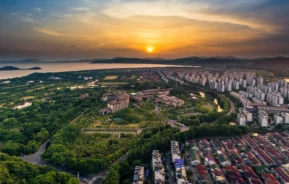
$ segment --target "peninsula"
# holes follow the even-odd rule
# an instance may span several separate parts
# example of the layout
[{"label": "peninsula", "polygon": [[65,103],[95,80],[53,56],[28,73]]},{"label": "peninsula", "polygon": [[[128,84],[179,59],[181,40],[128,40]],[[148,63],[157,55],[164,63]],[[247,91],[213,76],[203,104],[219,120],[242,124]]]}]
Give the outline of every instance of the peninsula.
[{"label": "peninsula", "polygon": [[11,66],[3,66],[5,67],[1,67],[0,70],[0,71],[4,71],[19,70],[41,70],[41,68],[39,67],[34,67],[26,69],[22,69],[17,67]]}]

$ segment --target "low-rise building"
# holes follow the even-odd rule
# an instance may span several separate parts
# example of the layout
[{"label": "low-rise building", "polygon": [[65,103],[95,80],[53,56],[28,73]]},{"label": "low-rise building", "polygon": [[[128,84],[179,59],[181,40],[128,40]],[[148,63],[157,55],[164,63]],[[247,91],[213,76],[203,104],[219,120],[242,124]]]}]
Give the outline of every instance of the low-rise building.
[{"label": "low-rise building", "polygon": [[230,139],[225,139],[227,140],[223,140],[222,142],[226,150],[226,153],[227,151],[229,157],[234,158],[238,156],[239,154],[238,150],[236,148]]},{"label": "low-rise building", "polygon": [[184,105],[184,101],[174,96],[167,96],[163,95],[165,96],[159,96],[159,98],[155,101],[160,102],[166,105],[176,107],[180,107]]},{"label": "low-rise building", "polygon": [[175,168],[176,176],[177,184],[186,184],[188,183],[187,178],[186,171],[184,163],[184,160],[180,159],[178,160],[176,160],[174,164]]},{"label": "low-rise building", "polygon": [[219,150],[223,152],[225,151],[225,150],[220,140],[218,139],[212,139],[211,142],[211,147],[215,150]]},{"label": "low-rise building", "polygon": [[260,146],[263,148],[271,148],[272,147],[269,141],[265,139],[265,137],[261,135],[257,135],[259,136],[255,136],[253,137],[254,139],[259,145]]},{"label": "low-rise building", "polygon": [[210,175],[209,175],[205,166],[200,164],[201,165],[196,166],[196,168],[197,174],[196,172],[198,179],[199,183],[204,183],[211,184],[211,180]]},{"label": "low-rise building", "polygon": [[275,178],[273,174],[269,173],[263,173],[262,172],[261,177],[265,183],[266,184],[280,184],[280,182]]},{"label": "low-rise building", "polygon": [[201,163],[201,159],[199,155],[199,151],[194,142],[190,143],[188,146],[188,150],[189,158],[191,162],[191,165],[194,166],[199,165]]},{"label": "low-rise building", "polygon": [[265,151],[266,152],[267,152],[270,157],[271,155],[271,159],[272,158],[280,164],[285,164],[286,162],[285,158],[279,153],[280,152],[273,148],[268,148],[264,149]]},{"label": "low-rise building", "polygon": [[213,156],[211,155],[205,155],[203,156],[204,160],[204,165],[207,166],[211,166],[216,164],[216,162]]},{"label": "low-rise building", "polygon": [[268,167],[277,165],[275,161],[262,149],[260,148],[253,148],[252,151],[261,161],[264,165]]},{"label": "low-rise building", "polygon": [[252,152],[247,152],[246,155],[247,159],[248,157],[249,163],[252,167],[261,166],[262,164],[255,156]]},{"label": "low-rise building", "polygon": [[162,162],[162,158],[160,152],[157,150],[153,150],[152,155],[152,166],[154,174],[154,178],[155,184],[165,184],[165,170],[164,166]]},{"label": "low-rise building", "polygon": [[280,180],[282,184],[288,184],[289,182],[289,175],[284,171],[282,167],[274,167],[276,168],[272,168],[271,171],[276,177],[276,178]]},{"label": "low-rise building", "polygon": [[199,146],[204,152],[204,150],[211,151],[211,148],[209,143],[208,140],[204,139],[200,139],[202,140],[199,140]]},{"label": "low-rise building", "polygon": [[244,177],[247,182],[247,183],[252,184],[263,184],[262,182],[251,167],[245,166],[244,166],[240,168],[240,170]]},{"label": "low-rise building", "polygon": [[243,179],[240,173],[235,166],[226,166],[224,169],[224,171],[228,179],[231,183],[238,184],[246,184],[246,183]]},{"label": "low-rise building", "polygon": [[250,136],[246,135],[247,136],[243,136],[242,138],[249,146],[251,148],[260,147],[258,145]]},{"label": "low-rise building", "polygon": [[144,182],[144,167],[140,166],[136,166],[135,168],[133,180],[133,184],[143,184]]},{"label": "low-rise building", "polygon": [[213,168],[215,169],[211,169],[212,178],[214,183],[219,184],[227,184],[227,181],[221,169],[219,168]]},{"label": "low-rise building", "polygon": [[217,153],[217,158],[219,162],[222,166],[223,167],[232,165],[231,164],[231,163],[227,156],[224,152],[218,150]]},{"label": "low-rise building", "polygon": [[171,141],[171,153],[172,161],[174,164],[175,160],[179,160],[181,157],[179,146],[179,143],[175,141]]},{"label": "low-rise building", "polygon": [[115,91],[112,93],[107,93],[102,96],[102,101],[107,102],[108,102],[106,107],[111,109],[112,113],[117,112],[124,109],[128,108],[130,100],[129,95],[124,92],[120,91]]},{"label": "low-rise building", "polygon": [[246,144],[241,138],[237,137],[232,138],[233,141],[240,153],[241,152],[245,152],[247,149],[246,150],[247,146]]}]

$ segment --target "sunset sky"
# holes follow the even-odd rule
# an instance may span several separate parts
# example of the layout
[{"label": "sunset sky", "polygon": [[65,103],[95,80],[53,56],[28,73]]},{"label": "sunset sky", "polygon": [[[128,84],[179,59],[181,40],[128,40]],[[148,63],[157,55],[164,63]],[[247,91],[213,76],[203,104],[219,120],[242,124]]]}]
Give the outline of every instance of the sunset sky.
[{"label": "sunset sky", "polygon": [[248,57],[279,56],[289,56],[289,0],[133,0],[0,0],[0,60],[13,59],[37,58],[48,60],[81,59],[123,57],[154,57],[171,58],[191,56],[225,56]]}]

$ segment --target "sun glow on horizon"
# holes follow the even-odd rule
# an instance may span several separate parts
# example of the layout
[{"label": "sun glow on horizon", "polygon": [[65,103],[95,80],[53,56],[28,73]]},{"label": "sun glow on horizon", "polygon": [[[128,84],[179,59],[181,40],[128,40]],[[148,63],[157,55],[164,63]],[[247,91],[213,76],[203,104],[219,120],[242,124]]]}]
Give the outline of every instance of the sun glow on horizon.
[{"label": "sun glow on horizon", "polygon": [[147,49],[148,54],[149,53],[153,53],[155,49],[153,46],[148,46]]}]

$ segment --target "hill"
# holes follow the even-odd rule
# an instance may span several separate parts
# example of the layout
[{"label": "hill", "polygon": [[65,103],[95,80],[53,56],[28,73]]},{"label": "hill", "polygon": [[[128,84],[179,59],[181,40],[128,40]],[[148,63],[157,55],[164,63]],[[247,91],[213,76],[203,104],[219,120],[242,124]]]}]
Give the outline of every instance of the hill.
[{"label": "hill", "polygon": [[285,76],[289,77],[289,58],[282,57],[266,58],[244,59],[232,57],[191,57],[172,59],[161,59],[139,58],[125,58],[119,57],[111,59],[95,60],[91,63],[124,63],[147,64],[157,64],[176,65],[199,66],[207,67],[238,68],[260,69],[267,70],[273,72],[278,75]]},{"label": "hill", "polygon": [[41,70],[41,68],[39,67],[34,67],[26,69],[22,69],[17,67],[11,66],[5,66],[1,68],[0,67],[0,71],[5,71],[20,70]]},{"label": "hill", "polygon": [[0,67],[0,71],[4,71],[17,70],[22,70],[20,68],[12,66],[5,66],[1,68]]}]

